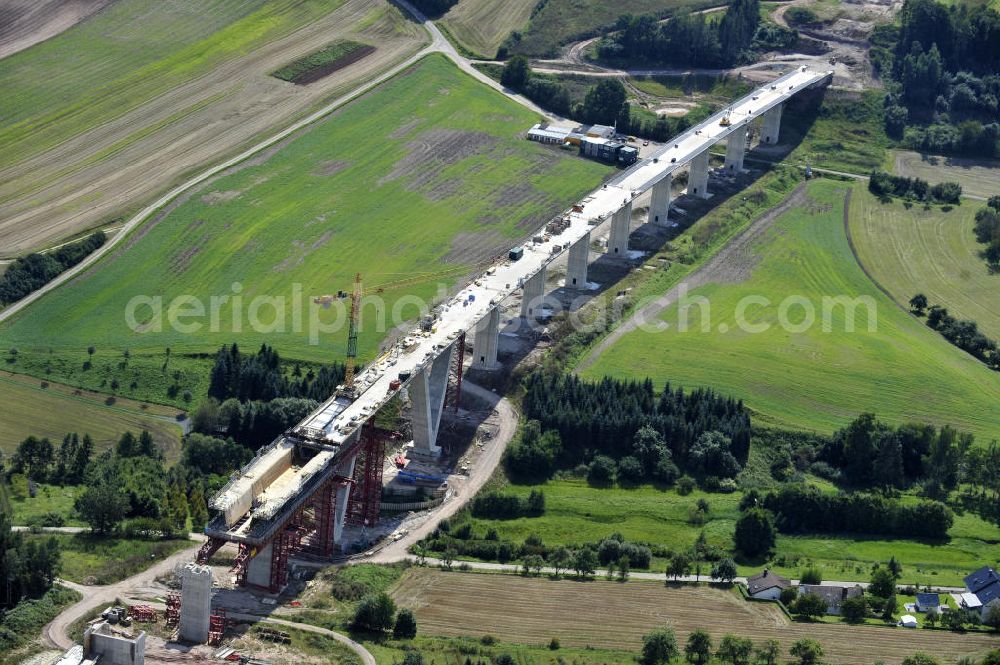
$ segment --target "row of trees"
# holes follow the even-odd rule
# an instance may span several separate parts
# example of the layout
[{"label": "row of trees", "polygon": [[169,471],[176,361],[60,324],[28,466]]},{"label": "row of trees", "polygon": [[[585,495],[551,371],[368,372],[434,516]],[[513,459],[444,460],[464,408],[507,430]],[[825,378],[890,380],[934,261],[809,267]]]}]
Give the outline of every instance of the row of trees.
[{"label": "row of trees", "polygon": [[[689,634],[683,649],[684,660],[693,665],[705,665],[713,660],[713,649],[715,661],[729,665],[777,665],[781,660],[781,648],[778,640],[770,639],[757,646],[750,639],[730,634],[724,635],[715,649],[711,635],[707,631],[699,629]],[[644,636],[642,649],[639,661],[644,665],[665,665],[674,661],[683,654],[673,629],[666,627],[655,630]],[[789,654],[794,657],[799,665],[816,665],[824,655],[820,643],[808,638],[803,638],[793,643],[789,649]]]},{"label": "row of trees", "polygon": [[627,465],[642,473],[645,479],[672,482],[680,469],[708,476],[733,477],[748,460],[750,437],[750,418],[741,401],[723,397],[710,390],[685,391],[667,386],[657,395],[651,381],[622,381],[606,378],[599,382],[586,382],[573,375],[538,370],[526,378],[523,405],[526,417],[538,423],[526,425],[520,439],[512,445],[507,458],[508,467],[515,476],[528,479],[548,478],[558,467],[576,466],[582,458],[603,455],[615,460],[631,457],[636,463]]},{"label": "row of trees", "polygon": [[38,482],[49,482],[61,485],[75,485],[81,482],[94,450],[94,444],[89,434],[84,434],[82,439],[75,433],[68,433],[57,450],[47,438],[29,436],[20,443],[10,461],[9,470],[11,474],[23,474],[30,480]]},{"label": "row of trees", "polygon": [[972,320],[958,319],[950,314],[946,308],[938,305],[932,305],[928,308],[926,322],[927,326],[937,331],[949,342],[978,359],[992,369],[1000,371],[1000,354],[998,350],[996,341],[988,337],[979,330],[976,322]]},{"label": "row of trees", "polygon": [[928,182],[921,179],[893,175],[883,171],[874,171],[870,174],[868,187],[869,191],[881,198],[896,197],[928,203],[959,204],[962,193],[962,188],[960,184],[953,182],[943,182],[931,186]]},{"label": "row of trees", "polygon": [[985,246],[981,254],[994,273],[1000,272],[1000,194],[989,198],[987,206],[976,212],[974,231],[977,242]]},{"label": "row of trees", "polygon": [[83,239],[63,246],[51,252],[43,254],[37,253],[29,254],[14,261],[0,277],[0,305],[6,305],[17,301],[45,284],[67,269],[77,264],[89,254],[103,245],[106,240],[105,233],[98,231]]},{"label": "row of trees", "polygon": [[473,516],[491,519],[513,519],[521,517],[538,517],[545,513],[545,502],[544,493],[538,489],[532,489],[527,497],[523,499],[517,496],[503,494],[498,492],[490,492],[483,494],[478,494],[473,500],[471,506],[471,512]]},{"label": "row of trees", "polygon": [[945,539],[954,521],[953,512],[942,503],[934,500],[923,500],[911,503],[862,492],[830,494],[810,485],[792,484],[768,493],[762,500],[762,505],[775,516],[775,523],[780,531],[787,533],[850,533],[881,534],[912,538]]},{"label": "row of trees", "polygon": [[701,13],[678,15],[661,24],[655,16],[622,16],[609,34],[598,45],[599,56],[604,59],[625,59],[679,66],[696,65],[702,67],[728,66],[754,60],[755,39],[762,48],[787,47],[799,40],[796,31],[773,26],[761,31],[759,0],[731,0],[721,20]]}]

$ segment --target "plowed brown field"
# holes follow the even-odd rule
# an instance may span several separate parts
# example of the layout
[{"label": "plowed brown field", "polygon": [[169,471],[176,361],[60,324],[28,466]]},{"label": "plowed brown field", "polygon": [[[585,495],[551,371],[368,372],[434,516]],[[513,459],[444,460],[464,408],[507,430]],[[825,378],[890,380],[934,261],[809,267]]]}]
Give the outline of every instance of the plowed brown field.
[{"label": "plowed brown field", "polygon": [[400,606],[414,609],[421,634],[448,636],[481,636],[488,633],[500,640],[519,643],[546,644],[555,636],[565,646],[587,646],[639,650],[643,634],[658,626],[671,626],[682,642],[693,629],[706,629],[716,642],[727,632],[748,637],[758,643],[771,638],[779,640],[785,653],[794,641],[807,637],[820,641],[825,652],[824,662],[869,665],[879,659],[893,665],[919,650],[947,662],[1000,647],[1000,637],[978,633],[959,634],[940,630],[914,630],[890,627],[791,622],[774,604],[744,601],[736,592],[704,587],[670,587],[655,582],[631,581],[624,583],[600,581],[584,582],[486,574],[447,573],[431,569],[412,569],[392,593]]}]

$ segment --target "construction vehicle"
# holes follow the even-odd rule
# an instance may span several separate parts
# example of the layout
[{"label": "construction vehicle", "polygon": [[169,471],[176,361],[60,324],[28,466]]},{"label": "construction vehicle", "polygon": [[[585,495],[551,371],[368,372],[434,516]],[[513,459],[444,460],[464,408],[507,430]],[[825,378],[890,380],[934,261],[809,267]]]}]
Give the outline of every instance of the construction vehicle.
[{"label": "construction vehicle", "polygon": [[719,125],[723,127],[727,127],[731,125],[731,121],[732,107],[728,107],[725,114],[720,121]]}]

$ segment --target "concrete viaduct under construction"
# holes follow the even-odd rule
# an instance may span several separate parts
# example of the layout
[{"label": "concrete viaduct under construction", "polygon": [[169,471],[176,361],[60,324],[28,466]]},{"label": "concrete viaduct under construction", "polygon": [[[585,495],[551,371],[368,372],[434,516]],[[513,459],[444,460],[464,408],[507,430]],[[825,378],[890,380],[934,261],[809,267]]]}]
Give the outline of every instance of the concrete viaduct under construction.
[{"label": "concrete viaduct under construction", "polygon": [[433,457],[440,453],[436,438],[451,382],[459,391],[466,331],[474,329],[474,367],[488,369],[496,367],[501,301],[522,289],[521,317],[533,318],[544,296],[546,265],[568,251],[566,288],[586,288],[591,231],[610,217],[611,227],[607,253],[627,256],[632,205],[637,196],[651,189],[648,224],[668,225],[672,174],[689,164],[687,195],[708,197],[709,151],[717,142],[727,141],[724,171],[735,173],[742,170],[750,124],[761,118],[760,143],[777,143],[784,103],[804,90],[829,84],[833,74],[799,68],[760,88],[682,134],[596,190],[563,216],[562,232],[525,247],[521,255],[499,262],[438,308],[432,329],[413,334],[410,344],[385,355],[358,374],[352,396],[339,392],[298,424],[261,450],[209,503],[219,513],[206,528],[208,539],[197,557],[203,564],[228,541],[239,545],[234,567],[238,583],[277,592],[287,583],[288,557],[299,554],[328,558],[341,549],[345,523],[373,524],[378,520],[385,442],[392,434],[375,427],[372,416],[400,390],[407,387],[412,405],[413,453]]}]

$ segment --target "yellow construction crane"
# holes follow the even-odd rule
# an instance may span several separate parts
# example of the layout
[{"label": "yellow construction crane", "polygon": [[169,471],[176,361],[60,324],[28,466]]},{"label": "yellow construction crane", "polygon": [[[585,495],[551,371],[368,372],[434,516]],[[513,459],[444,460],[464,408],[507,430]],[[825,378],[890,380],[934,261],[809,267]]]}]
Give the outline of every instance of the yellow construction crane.
[{"label": "yellow construction crane", "polygon": [[317,296],[313,299],[314,303],[327,307],[335,300],[350,297],[350,304],[348,338],[345,363],[344,394],[354,397],[354,382],[357,364],[357,347],[362,297],[367,294],[378,294],[432,279],[453,276],[494,263],[500,259],[493,258],[470,266],[463,265],[440,271],[416,274],[404,279],[381,284],[366,290],[362,286],[361,274],[356,272],[351,292],[339,291],[336,296],[330,295]]}]

